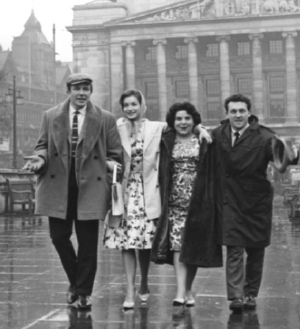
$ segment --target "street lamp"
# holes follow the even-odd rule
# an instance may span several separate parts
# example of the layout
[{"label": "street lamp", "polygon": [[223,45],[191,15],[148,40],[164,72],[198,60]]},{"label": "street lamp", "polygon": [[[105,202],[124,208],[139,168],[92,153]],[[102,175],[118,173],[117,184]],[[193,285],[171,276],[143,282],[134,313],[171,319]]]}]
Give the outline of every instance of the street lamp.
[{"label": "street lamp", "polygon": [[24,98],[20,95],[20,91],[16,91],[16,78],[17,77],[13,76],[13,86],[12,88],[8,88],[8,92],[6,95],[6,101],[8,102],[12,102],[13,104],[13,168],[17,170],[17,115],[16,106],[17,104],[21,104],[21,99]]}]

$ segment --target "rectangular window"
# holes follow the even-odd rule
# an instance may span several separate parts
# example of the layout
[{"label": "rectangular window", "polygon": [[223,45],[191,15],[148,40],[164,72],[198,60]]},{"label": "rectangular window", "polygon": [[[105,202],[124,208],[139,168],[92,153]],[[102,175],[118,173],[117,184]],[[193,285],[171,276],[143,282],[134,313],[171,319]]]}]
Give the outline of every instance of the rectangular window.
[{"label": "rectangular window", "polygon": [[238,78],[238,93],[245,95],[251,95],[252,93],[252,80],[249,78]]},{"label": "rectangular window", "polygon": [[146,60],[156,60],[156,54],[157,56],[156,47],[148,47],[148,52],[146,54]]},{"label": "rectangular window", "polygon": [[188,81],[184,80],[180,80],[182,81],[176,81],[175,84],[175,89],[176,97],[188,97],[189,95],[189,88]]},{"label": "rectangular window", "polygon": [[220,104],[219,102],[211,102],[207,103],[207,119],[212,120],[219,120],[221,111]]},{"label": "rectangular window", "polygon": [[219,55],[219,45],[217,44],[207,44],[206,58],[207,57],[218,57]]},{"label": "rectangular window", "polygon": [[271,99],[270,102],[270,116],[273,117],[277,118],[280,117],[284,117],[285,115],[285,107],[284,100],[282,99]]},{"label": "rectangular window", "polygon": [[270,54],[282,54],[283,52],[283,44],[282,40],[270,40],[269,43],[269,50]]},{"label": "rectangular window", "polygon": [[237,45],[237,55],[240,56],[250,55],[250,43],[248,42],[238,42]]},{"label": "rectangular window", "polygon": [[185,45],[180,45],[176,46],[177,50],[175,54],[175,58],[178,59],[184,59],[188,57],[188,47]]},{"label": "rectangular window", "polygon": [[146,94],[146,98],[158,98],[158,86],[157,82],[146,82],[145,85]]},{"label": "rectangular window", "polygon": [[216,79],[208,79],[210,80],[206,80],[206,92],[208,96],[219,96],[220,94],[220,81]]},{"label": "rectangular window", "polygon": [[271,95],[272,94],[276,94],[280,93],[280,94],[284,93],[285,88],[284,77],[280,76],[272,76],[274,77],[270,77],[270,84],[269,86]]}]

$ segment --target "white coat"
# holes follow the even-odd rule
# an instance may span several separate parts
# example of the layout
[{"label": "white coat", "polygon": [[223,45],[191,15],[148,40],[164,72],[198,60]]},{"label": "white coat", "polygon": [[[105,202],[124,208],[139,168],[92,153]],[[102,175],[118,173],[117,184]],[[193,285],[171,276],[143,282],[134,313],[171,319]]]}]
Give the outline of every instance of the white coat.
[{"label": "white coat", "polygon": [[[156,122],[143,119],[144,129],[144,138],[143,161],[143,174],[145,211],[148,219],[154,219],[159,217],[161,213],[161,201],[159,181],[158,179],[160,154],[160,145],[162,132],[166,124],[162,122]],[[130,172],[131,156],[130,132],[128,130],[126,123],[126,119],[120,118],[117,122],[117,126],[121,139],[124,152],[124,161],[125,165],[122,183],[123,193],[124,195],[126,189]]]}]

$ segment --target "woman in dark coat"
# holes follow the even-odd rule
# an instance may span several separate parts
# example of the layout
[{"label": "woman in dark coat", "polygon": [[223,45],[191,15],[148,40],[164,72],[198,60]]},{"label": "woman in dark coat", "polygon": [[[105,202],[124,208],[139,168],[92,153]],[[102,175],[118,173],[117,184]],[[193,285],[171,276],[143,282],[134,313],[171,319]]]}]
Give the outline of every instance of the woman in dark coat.
[{"label": "woman in dark coat", "polygon": [[193,127],[201,122],[200,115],[192,104],[186,103],[175,103],[169,110],[167,114],[167,122],[170,129],[163,134],[161,145],[160,175],[160,183],[162,198],[162,214],[159,219],[157,229],[152,248],[152,261],[159,264],[169,263],[174,265],[177,287],[176,297],[173,302],[173,306],[193,306],[195,302],[191,291],[193,282],[197,271],[197,267],[222,267],[222,251],[221,246],[217,244],[218,226],[215,205],[214,174],[213,175],[214,162],[213,150],[209,150],[210,146],[203,142],[200,147],[198,139],[193,133]]}]

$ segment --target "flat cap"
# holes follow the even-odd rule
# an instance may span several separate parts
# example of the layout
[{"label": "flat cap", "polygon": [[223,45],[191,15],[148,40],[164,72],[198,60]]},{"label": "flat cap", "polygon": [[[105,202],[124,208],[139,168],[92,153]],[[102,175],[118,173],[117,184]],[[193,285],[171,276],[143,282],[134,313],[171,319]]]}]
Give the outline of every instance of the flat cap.
[{"label": "flat cap", "polygon": [[67,86],[72,85],[80,84],[83,83],[90,84],[92,83],[92,79],[87,75],[82,73],[73,73],[67,78],[66,83]]}]

